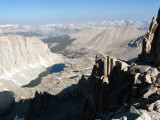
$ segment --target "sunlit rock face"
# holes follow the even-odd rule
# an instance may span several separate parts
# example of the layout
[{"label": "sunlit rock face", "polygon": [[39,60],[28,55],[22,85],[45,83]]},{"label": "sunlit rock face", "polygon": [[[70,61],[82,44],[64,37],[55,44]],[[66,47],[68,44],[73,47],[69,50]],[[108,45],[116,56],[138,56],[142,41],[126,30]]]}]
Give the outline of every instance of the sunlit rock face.
[{"label": "sunlit rock face", "polygon": [[[18,35],[7,35],[9,36],[4,36],[0,37],[0,79],[11,80],[15,83],[19,85],[22,85],[26,84],[30,82],[30,80],[26,78],[30,77],[29,72],[30,71],[33,69],[44,68],[48,67],[52,65],[60,59],[58,56],[58,55],[51,53],[50,49],[48,48],[47,44],[44,43],[39,39],[35,37],[26,37]],[[13,78],[18,75],[22,77],[26,79],[13,79]],[[36,74],[41,73],[39,72],[43,70],[41,70],[35,73]]]},{"label": "sunlit rock face", "polygon": [[153,17],[152,21],[150,25],[149,29],[145,35],[144,35],[142,47],[142,52],[139,56],[139,59],[146,62],[154,64],[159,70],[160,68],[160,9],[159,9],[157,17]]}]

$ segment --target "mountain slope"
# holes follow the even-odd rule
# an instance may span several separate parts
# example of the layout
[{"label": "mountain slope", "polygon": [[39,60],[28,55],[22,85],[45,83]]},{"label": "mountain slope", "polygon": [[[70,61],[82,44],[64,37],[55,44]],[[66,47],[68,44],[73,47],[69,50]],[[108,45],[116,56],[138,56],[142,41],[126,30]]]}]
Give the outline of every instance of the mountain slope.
[{"label": "mountain slope", "polygon": [[[51,53],[47,45],[47,44],[44,43],[39,39],[35,37],[27,37],[16,35],[8,35],[10,36],[6,36],[0,37],[0,58],[1,56],[0,63],[0,79],[3,79],[10,80],[19,85],[23,85],[28,83],[32,79],[27,79],[31,77],[28,72],[33,70],[31,69],[38,69],[43,67],[44,68],[48,67],[52,65],[59,60],[60,60],[60,57],[58,55]],[[34,77],[38,75],[41,71],[42,73],[42,69],[37,73],[35,73]],[[20,76],[23,78],[20,79],[16,78]]]},{"label": "mountain slope", "polygon": [[117,57],[122,59],[121,56],[123,56],[123,60],[125,57],[125,60],[131,59],[137,56],[138,52],[140,53],[141,47],[142,46],[138,46],[133,48],[131,45],[133,41],[134,40],[138,40],[136,41],[137,43],[140,39],[138,38],[144,35],[146,31],[144,30],[139,30],[137,29],[133,26],[126,26],[128,27],[124,27],[115,29],[86,29],[77,33],[71,35],[70,38],[75,40],[71,43],[73,44],[67,47],[67,49],[74,51],[80,51],[83,49],[88,49],[88,50],[90,53],[94,51],[95,52],[104,52],[108,54],[109,55]]}]

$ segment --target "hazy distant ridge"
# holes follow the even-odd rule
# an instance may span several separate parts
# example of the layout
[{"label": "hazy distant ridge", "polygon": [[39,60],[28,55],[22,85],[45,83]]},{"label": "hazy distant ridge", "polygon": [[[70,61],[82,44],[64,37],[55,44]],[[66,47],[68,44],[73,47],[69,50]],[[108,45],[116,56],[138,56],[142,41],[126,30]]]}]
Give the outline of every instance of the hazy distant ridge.
[{"label": "hazy distant ridge", "polygon": [[109,21],[105,20],[107,21],[91,21],[79,24],[72,24],[74,23],[68,24],[56,24],[40,25],[36,26],[30,25],[10,24],[1,24],[0,27],[0,35],[16,34],[28,36],[46,37],[53,36],[67,35],[70,34],[86,29],[91,28],[97,28],[101,29],[112,28],[118,28],[130,25],[133,25],[135,28],[143,30],[147,30],[149,26],[150,22],[146,21],[125,21],[121,20]]}]

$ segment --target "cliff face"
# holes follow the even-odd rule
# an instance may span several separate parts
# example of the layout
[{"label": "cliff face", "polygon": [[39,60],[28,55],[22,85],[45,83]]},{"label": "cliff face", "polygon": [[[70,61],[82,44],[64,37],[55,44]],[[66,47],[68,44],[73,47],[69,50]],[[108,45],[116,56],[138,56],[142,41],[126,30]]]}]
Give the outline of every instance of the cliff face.
[{"label": "cliff face", "polygon": [[153,17],[151,24],[148,31],[147,32],[144,36],[143,41],[142,49],[142,53],[139,55],[139,59],[146,62],[150,63],[154,63],[157,67],[160,67],[160,46],[159,48],[160,44],[160,8],[158,12],[157,18],[155,17]]},{"label": "cliff face", "polygon": [[[118,119],[121,117],[126,116],[128,120],[133,120],[137,118],[141,120],[145,120],[143,114],[151,115],[154,118],[160,118],[159,112],[156,107],[153,109],[153,103],[160,99],[159,94],[160,89],[159,88],[159,82],[158,75],[160,74],[158,70],[149,66],[138,65],[134,64],[130,65],[126,63],[116,59],[100,54],[96,55],[96,60],[91,76],[87,79],[83,78],[79,82],[77,87],[78,91],[83,97],[83,107],[81,113],[81,120],[93,120],[97,118],[104,120],[108,120],[112,118]],[[151,110],[152,112],[146,110]]]},{"label": "cliff face", "polygon": [[[82,78],[79,82],[78,87],[78,91],[84,96],[84,100],[83,107],[81,114],[81,119],[87,120],[88,119],[95,119],[98,115],[114,112],[117,107],[122,104],[123,96],[121,96],[121,94],[125,94],[127,92],[126,90],[127,88],[130,84],[130,80],[128,80],[130,77],[128,71],[127,73],[129,65],[116,59],[100,54],[99,53],[96,57],[96,61],[91,75],[88,79]],[[123,87],[125,89],[119,89]]]},{"label": "cliff face", "polygon": [[[59,57],[55,54],[51,53],[47,45],[47,44],[44,43],[39,39],[35,37],[27,37],[16,35],[8,35],[10,36],[6,36],[0,37],[0,79],[4,79],[11,80],[14,75],[18,75],[18,74],[25,78],[26,77],[24,72],[28,72],[32,69],[43,67],[48,67],[54,64],[58,58]],[[22,85],[26,84],[30,81],[26,80],[27,81],[23,80],[18,81],[14,80],[15,84],[17,81],[17,84]]]}]

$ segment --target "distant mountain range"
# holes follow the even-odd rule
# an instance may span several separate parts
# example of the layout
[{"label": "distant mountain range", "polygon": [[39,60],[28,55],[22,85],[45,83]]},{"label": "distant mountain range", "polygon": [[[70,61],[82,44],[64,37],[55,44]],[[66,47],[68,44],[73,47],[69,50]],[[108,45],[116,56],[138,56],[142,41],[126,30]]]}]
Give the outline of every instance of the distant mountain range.
[{"label": "distant mountain range", "polygon": [[147,30],[150,24],[150,22],[146,21],[123,21],[121,20],[109,21],[105,20],[107,21],[91,21],[79,24],[55,24],[41,25],[35,26],[29,25],[11,24],[1,24],[0,27],[0,36],[5,35],[11,34],[15,34],[29,36],[36,36],[40,38],[55,36],[67,35],[70,34],[75,33],[82,30],[86,29],[95,28],[101,29],[114,28],[118,28],[126,26],[132,25],[136,28],[142,30]]}]

